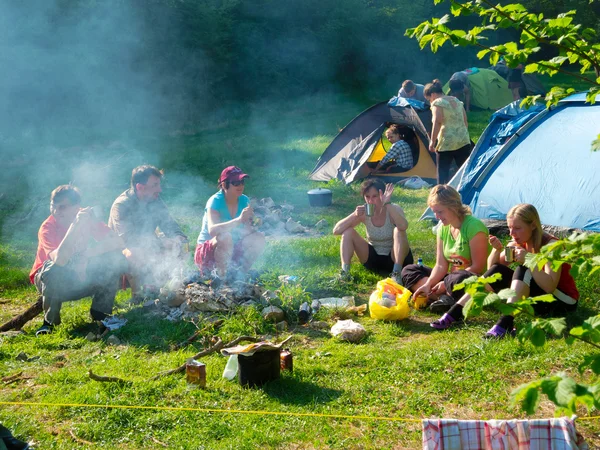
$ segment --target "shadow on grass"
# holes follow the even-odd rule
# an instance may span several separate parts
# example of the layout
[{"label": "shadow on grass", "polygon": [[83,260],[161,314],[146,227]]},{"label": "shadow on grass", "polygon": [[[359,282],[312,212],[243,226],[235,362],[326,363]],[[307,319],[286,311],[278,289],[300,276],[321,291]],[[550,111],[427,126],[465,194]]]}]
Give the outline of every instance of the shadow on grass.
[{"label": "shadow on grass", "polygon": [[266,384],[261,388],[265,393],[271,397],[277,399],[284,404],[302,406],[310,404],[325,404],[337,399],[343,394],[344,391],[323,387],[313,383],[302,381],[292,377],[282,376],[281,378]]}]

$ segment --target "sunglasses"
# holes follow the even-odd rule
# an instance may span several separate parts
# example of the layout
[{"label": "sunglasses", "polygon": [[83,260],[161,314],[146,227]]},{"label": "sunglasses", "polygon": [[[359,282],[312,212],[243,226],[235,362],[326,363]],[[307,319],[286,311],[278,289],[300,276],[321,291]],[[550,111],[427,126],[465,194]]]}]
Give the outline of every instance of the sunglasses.
[{"label": "sunglasses", "polygon": [[244,185],[244,179],[237,181],[229,181],[230,185],[237,187],[238,186]]}]

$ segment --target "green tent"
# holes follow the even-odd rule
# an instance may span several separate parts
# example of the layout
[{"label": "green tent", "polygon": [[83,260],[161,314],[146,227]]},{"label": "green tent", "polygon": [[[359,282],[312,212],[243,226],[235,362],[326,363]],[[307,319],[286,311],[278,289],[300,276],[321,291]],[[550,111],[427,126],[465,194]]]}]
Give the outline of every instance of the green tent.
[{"label": "green tent", "polygon": [[[508,82],[493,70],[474,68],[463,70],[467,75],[470,83],[471,95],[471,106],[483,109],[497,110],[507,105],[513,101],[512,93],[508,86]],[[444,92],[449,92],[449,86],[447,82],[443,88]]]}]

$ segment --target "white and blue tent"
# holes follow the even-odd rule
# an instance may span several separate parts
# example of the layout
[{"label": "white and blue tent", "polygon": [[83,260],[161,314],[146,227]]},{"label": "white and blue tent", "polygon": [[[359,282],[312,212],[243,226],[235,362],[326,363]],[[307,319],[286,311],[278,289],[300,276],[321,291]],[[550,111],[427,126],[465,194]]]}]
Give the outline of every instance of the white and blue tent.
[{"label": "white and blue tent", "polygon": [[[531,203],[537,208],[543,224],[557,227],[600,232],[600,152],[591,151],[592,143],[600,132],[600,102],[593,105],[585,102],[585,94],[581,93],[567,97],[554,107],[547,109],[542,106],[536,106],[526,110],[519,107],[517,102],[512,103],[494,114],[468,160],[450,182],[460,192],[463,202],[471,207],[473,215],[481,219],[504,219],[510,208],[518,203]],[[427,210],[422,218],[433,218],[431,211]]]}]

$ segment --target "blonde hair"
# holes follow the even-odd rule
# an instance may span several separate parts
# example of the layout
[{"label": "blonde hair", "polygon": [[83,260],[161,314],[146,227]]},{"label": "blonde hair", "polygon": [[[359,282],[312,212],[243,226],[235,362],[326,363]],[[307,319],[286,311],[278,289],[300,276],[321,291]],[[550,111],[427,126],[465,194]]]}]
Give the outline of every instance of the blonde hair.
[{"label": "blonde hair", "polygon": [[532,239],[534,254],[540,251],[542,244],[543,231],[540,218],[537,210],[533,205],[524,203],[522,204],[518,204],[512,207],[507,214],[507,218],[517,218],[519,219],[528,225],[534,225],[534,228],[532,232]]},{"label": "blonde hair", "polygon": [[446,207],[452,211],[462,220],[467,216],[471,214],[471,208],[463,204],[460,194],[450,185],[441,184],[433,187],[430,192],[427,200],[428,206],[439,205]]}]

